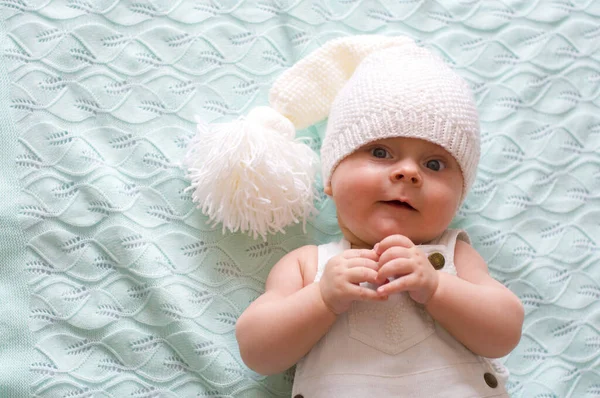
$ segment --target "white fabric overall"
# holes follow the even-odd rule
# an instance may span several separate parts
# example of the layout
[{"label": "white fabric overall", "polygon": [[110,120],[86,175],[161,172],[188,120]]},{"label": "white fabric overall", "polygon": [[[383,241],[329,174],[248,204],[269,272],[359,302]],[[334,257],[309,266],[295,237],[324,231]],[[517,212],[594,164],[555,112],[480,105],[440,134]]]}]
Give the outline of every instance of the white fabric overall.
[{"label": "white fabric overall", "polygon": [[[366,302],[356,301],[346,313],[341,314],[328,332],[297,365],[292,397],[317,398],[443,397],[447,398],[490,397],[508,397],[504,385],[509,373],[501,363],[477,356],[460,343],[430,317],[423,307],[412,300],[407,292],[391,294],[386,302]],[[457,238],[470,243],[466,232],[458,230],[447,230],[437,239],[426,245],[418,246],[428,255],[435,252],[441,253],[445,260],[443,271],[456,275],[454,263],[454,251]],[[325,265],[330,258],[350,248],[349,242],[344,239],[338,242],[318,246],[318,270],[315,283],[321,278]]]}]

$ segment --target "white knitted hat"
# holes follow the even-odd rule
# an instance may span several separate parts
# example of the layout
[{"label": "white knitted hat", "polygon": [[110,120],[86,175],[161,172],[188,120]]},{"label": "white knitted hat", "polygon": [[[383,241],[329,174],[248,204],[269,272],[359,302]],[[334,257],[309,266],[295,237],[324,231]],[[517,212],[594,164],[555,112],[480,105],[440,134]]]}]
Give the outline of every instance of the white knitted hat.
[{"label": "white knitted hat", "polygon": [[467,83],[438,57],[425,49],[413,44],[385,49],[371,54],[360,64],[348,82],[335,98],[329,116],[327,128],[321,151],[323,182],[327,185],[335,168],[342,159],[369,142],[390,137],[409,137],[423,139],[439,145],[448,151],[457,161],[463,174],[464,181],[462,199],[466,195],[474,179],[480,155],[479,126],[477,110]]},{"label": "white knitted hat", "polygon": [[363,145],[375,140],[394,137],[411,137],[424,139],[442,146],[457,159],[464,177],[462,200],[473,182],[479,158],[479,126],[476,108],[468,84],[438,57],[418,46],[410,38],[373,35],[359,35],[332,40],[301,60],[276,79],[269,93],[270,107],[258,107],[233,122],[212,127],[198,120],[198,134],[192,141],[184,160],[194,189],[193,198],[210,218],[232,231],[250,231],[256,236],[283,230],[284,226],[314,214],[314,176],[316,161],[307,146],[294,140],[295,130],[302,129],[329,117],[326,134],[321,151],[323,183],[327,185],[334,170],[341,160]]}]

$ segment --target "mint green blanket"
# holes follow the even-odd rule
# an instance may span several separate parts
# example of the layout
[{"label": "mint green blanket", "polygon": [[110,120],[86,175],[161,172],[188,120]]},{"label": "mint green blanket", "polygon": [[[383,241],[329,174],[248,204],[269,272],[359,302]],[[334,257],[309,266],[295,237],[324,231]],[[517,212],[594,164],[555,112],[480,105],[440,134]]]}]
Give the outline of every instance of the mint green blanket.
[{"label": "mint green blanket", "polygon": [[[263,242],[238,234],[222,234],[220,227],[212,228],[191,201],[187,182],[177,165],[194,130],[194,113],[214,122],[231,120],[256,105],[266,104],[269,86],[285,69],[333,37],[360,33],[407,34],[442,55],[471,83],[481,114],[482,158],[476,183],[453,226],[466,228],[495,277],[519,295],[527,309],[522,342],[504,361],[512,373],[507,388],[513,397],[598,397],[600,391],[600,1],[408,1],[165,0],[0,0],[2,22],[0,182],[1,307],[0,397],[82,397],[289,397],[293,371],[265,378],[247,369],[240,359],[233,330],[237,316],[261,293],[270,267],[286,252],[308,243],[321,243],[339,238],[333,205],[326,197],[319,198],[320,215],[308,225],[306,235],[296,226]],[[318,151],[325,123],[301,131]]]}]

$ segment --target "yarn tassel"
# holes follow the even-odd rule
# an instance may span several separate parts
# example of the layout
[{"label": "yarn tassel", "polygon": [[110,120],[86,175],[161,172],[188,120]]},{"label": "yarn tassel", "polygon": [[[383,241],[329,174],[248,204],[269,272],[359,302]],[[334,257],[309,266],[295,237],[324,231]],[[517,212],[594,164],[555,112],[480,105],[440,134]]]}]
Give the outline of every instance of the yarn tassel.
[{"label": "yarn tassel", "polygon": [[267,234],[284,232],[284,227],[302,221],[305,232],[307,218],[316,213],[314,205],[315,192],[314,179],[318,164],[318,156],[308,145],[294,139],[295,131],[290,121],[268,107],[258,107],[248,115],[229,123],[209,125],[197,118],[197,133],[189,143],[183,162],[190,180],[193,200],[215,226],[222,222],[222,231],[247,232],[256,239],[259,235],[265,240]]}]

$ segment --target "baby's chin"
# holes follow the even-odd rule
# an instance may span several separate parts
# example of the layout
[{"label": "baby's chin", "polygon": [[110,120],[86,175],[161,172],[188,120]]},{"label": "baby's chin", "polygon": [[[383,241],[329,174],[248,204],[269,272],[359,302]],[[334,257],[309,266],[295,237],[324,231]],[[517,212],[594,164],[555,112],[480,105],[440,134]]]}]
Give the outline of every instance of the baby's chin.
[{"label": "baby's chin", "polygon": [[408,237],[415,245],[427,243],[431,241],[442,234],[445,229],[441,226],[431,226],[425,229],[421,228],[417,228],[405,227],[397,222],[397,220],[390,220],[382,219],[374,225],[370,224],[370,220],[364,225],[351,225],[349,229],[343,222],[339,222],[339,226],[345,238],[351,243],[354,248],[366,248],[371,249],[376,244],[389,236],[398,234]]}]

